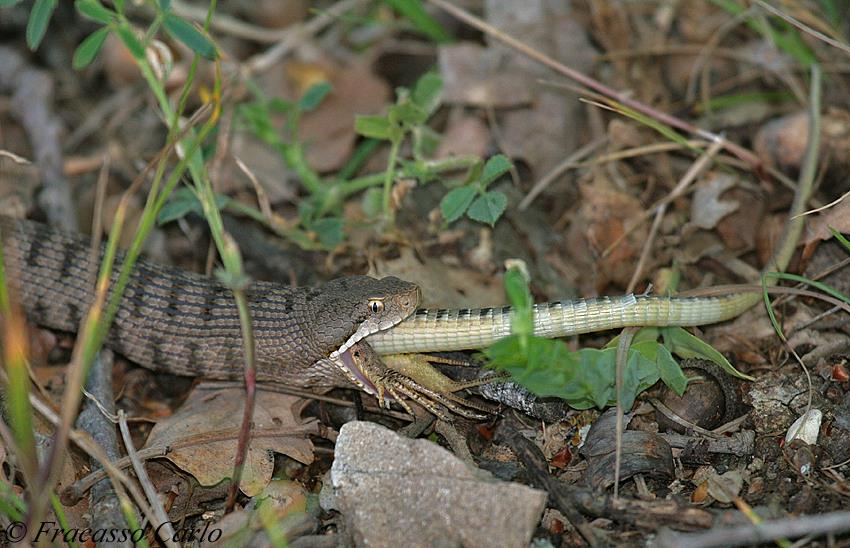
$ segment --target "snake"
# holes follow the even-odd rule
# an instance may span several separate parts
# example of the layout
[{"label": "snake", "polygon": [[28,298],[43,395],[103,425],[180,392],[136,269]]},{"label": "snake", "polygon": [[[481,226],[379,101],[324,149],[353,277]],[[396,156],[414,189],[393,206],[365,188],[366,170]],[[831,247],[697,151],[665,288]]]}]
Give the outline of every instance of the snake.
[{"label": "snake", "polygon": [[[350,276],[331,280],[317,287],[293,287],[258,280],[249,285],[247,294],[255,344],[257,379],[303,387],[344,386],[348,380],[356,383],[360,371],[347,369],[349,349],[367,336],[397,324],[411,314],[420,302],[421,294],[417,285],[392,277]],[[104,343],[107,347],[146,368],[181,375],[231,380],[244,374],[241,321],[231,290],[217,279],[145,260],[136,261]],[[82,236],[68,234],[37,222],[0,216],[4,263],[11,294],[15,296],[31,322],[60,331],[75,332],[94,297],[94,277],[101,258],[90,253],[90,242]],[[117,255],[110,286],[114,287],[125,255]]]}]

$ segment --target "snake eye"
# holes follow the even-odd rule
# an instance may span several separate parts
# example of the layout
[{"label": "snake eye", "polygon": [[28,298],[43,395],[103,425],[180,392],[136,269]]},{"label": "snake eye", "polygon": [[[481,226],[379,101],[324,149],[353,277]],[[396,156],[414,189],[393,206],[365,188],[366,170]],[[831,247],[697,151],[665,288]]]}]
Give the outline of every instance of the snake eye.
[{"label": "snake eye", "polygon": [[383,301],[377,300],[369,300],[368,306],[372,313],[376,314],[384,310],[384,305]]}]

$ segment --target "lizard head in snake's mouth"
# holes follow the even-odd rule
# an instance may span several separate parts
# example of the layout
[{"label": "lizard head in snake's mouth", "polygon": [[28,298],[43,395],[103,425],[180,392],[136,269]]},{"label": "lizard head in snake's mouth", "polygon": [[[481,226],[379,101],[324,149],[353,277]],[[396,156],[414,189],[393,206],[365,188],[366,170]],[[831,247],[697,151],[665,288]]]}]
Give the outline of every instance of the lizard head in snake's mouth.
[{"label": "lizard head in snake's mouth", "polygon": [[[335,299],[327,299],[324,307],[339,321],[355,326],[354,332],[349,335],[340,346],[329,355],[330,361],[345,374],[349,380],[365,391],[372,394],[376,393],[376,388],[369,379],[370,375],[362,369],[367,364],[363,359],[352,355],[352,348],[369,335],[392,328],[409,316],[415,311],[421,300],[421,293],[417,285],[392,277],[386,277],[379,280],[364,276],[357,276],[332,281],[325,285],[322,292],[324,296],[339,296]],[[351,309],[349,315],[344,312]],[[330,283],[335,285],[329,288]]]},{"label": "lizard head in snake's mouth", "polygon": [[332,358],[332,361],[342,366],[341,368],[351,382],[370,395],[374,395],[378,393],[378,389],[371,379],[371,375],[362,368],[369,363],[364,361],[359,342],[358,343],[339,354],[336,360]]}]

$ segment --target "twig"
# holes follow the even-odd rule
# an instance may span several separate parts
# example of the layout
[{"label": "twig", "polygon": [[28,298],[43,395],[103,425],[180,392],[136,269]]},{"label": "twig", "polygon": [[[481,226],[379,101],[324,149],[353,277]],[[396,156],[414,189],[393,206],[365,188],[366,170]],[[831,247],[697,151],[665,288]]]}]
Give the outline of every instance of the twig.
[{"label": "twig", "polygon": [[733,527],[712,529],[706,532],[687,534],[678,533],[666,528],[662,529],[655,541],[654,546],[660,548],[686,546],[692,548],[713,547],[711,546],[724,547],[761,544],[783,538],[813,535],[819,536],[850,531],[850,511],[839,511],[822,514],[802,516],[798,518],[787,518],[766,521],[758,525],[744,525]]},{"label": "twig", "polygon": [[[234,37],[258,42],[273,43],[285,39],[292,29],[288,28],[265,28],[250,24],[224,13],[216,13],[211,23],[212,29]],[[175,14],[203,23],[207,17],[207,8],[188,4],[180,0],[172,0],[171,5]]]},{"label": "twig", "polygon": [[24,58],[11,48],[2,47],[0,51],[0,89],[9,90],[12,94],[12,108],[28,135],[35,159],[41,173],[43,188],[38,198],[39,205],[47,214],[50,223],[69,231],[78,231],[70,188],[63,174],[63,157],[59,139],[62,129],[57,116],[52,112],[53,94],[53,81],[49,73],[29,67]]},{"label": "twig", "polygon": [[763,9],[782,19],[803,31],[828,44],[847,53],[850,53],[850,46],[832,38],[804,24],[795,18],[787,14],[775,7],[762,0],[755,0],[756,4]]},{"label": "twig", "polygon": [[118,410],[118,422],[125,448],[129,459],[150,505],[156,520],[157,530],[165,534],[159,536],[163,543],[172,548],[180,548],[172,539],[175,538],[173,527],[163,507],[157,492],[136,452],[128,427],[124,410]]},{"label": "twig", "polygon": [[624,378],[625,372],[628,362],[628,350],[635,335],[641,328],[633,327],[628,327],[623,329],[618,341],[615,368],[616,411],[615,432],[615,438],[614,487],[613,494],[615,500],[619,498],[619,488],[622,459],[622,455],[623,433],[625,428],[624,411],[621,400],[624,384]]},{"label": "twig", "polygon": [[[84,432],[74,429],[70,429],[67,437],[91,457],[97,460],[103,467],[101,472],[108,475],[123,506],[130,506],[128,492],[144,515],[151,521],[155,521],[152,511],[146,502],[145,498],[130,478],[112,463],[101,447]],[[63,420],[50,406],[31,394],[30,401],[33,408],[37,412],[55,427],[59,427]]]},{"label": "twig", "polygon": [[0,157],[8,158],[17,164],[22,165],[29,165],[32,163],[28,160],[20,156],[9,151],[4,149],[0,149]]},{"label": "twig", "polygon": [[837,205],[850,196],[850,191],[848,191],[835,200],[825,205],[812,209],[806,211],[794,217],[794,218],[811,215],[833,207]]},{"label": "twig", "polygon": [[698,175],[700,175],[707,166],[709,161],[716,156],[723,144],[716,140],[701,157],[695,162],[691,166],[678,183],[667,195],[642,214],[638,219],[627,228],[619,238],[605,249],[602,254],[603,258],[609,256],[612,251],[630,234],[656,211],[660,206],[665,206],[686,193],[688,188]]},{"label": "twig", "polygon": [[586,144],[569,155],[559,164],[537,182],[519,204],[518,209],[522,211],[528,208],[532,201],[550,185],[554,181],[569,169],[573,168],[578,166],[582,159],[591,154],[606,143],[609,139],[606,137],[602,137]]},{"label": "twig", "polygon": [[[106,406],[105,412],[109,414],[114,413],[112,386],[112,375],[113,355],[111,351],[102,350],[96,359],[86,385],[87,394],[93,394],[85,404],[76,422],[76,427],[89,433],[102,449],[111,462],[120,458],[114,425],[108,416],[101,413],[99,406]],[[122,512],[119,500],[110,482],[103,480],[91,488],[90,502],[92,519],[90,524],[93,529],[124,528],[128,526]],[[90,462],[94,470],[103,470],[102,464],[95,458],[90,458]]]},{"label": "twig", "polygon": [[[234,469],[225,507],[225,513],[230,513],[234,508],[245,461],[251,439],[251,429],[255,407],[257,386],[256,379],[255,345],[252,324],[244,287],[230,287],[238,308],[242,332],[244,359],[245,400],[243,414],[234,462]],[[238,255],[238,248],[235,242],[229,234],[224,233],[225,239],[229,248],[228,253]],[[241,258],[238,258],[238,269],[241,274]],[[228,260],[223,250],[224,261]]]},{"label": "twig", "polygon": [[562,483],[551,476],[548,471],[548,463],[539,448],[532,442],[523,436],[517,428],[517,421],[513,416],[508,416],[502,421],[497,430],[497,438],[511,447],[526,467],[531,476],[532,483],[546,491],[549,495],[552,504],[559,509],[590,546],[596,546],[600,544],[595,535],[593,528],[578,511],[576,501]]},{"label": "twig", "polygon": [[709,453],[730,454],[738,456],[745,456],[753,454],[755,434],[750,430],[746,430],[735,434],[730,437],[711,438],[697,437],[674,433],[658,433],[672,448],[682,449],[699,444],[704,444],[705,451]]},{"label": "twig", "polygon": [[234,155],[234,159],[239,169],[244,173],[251,183],[253,185],[260,210],[266,218],[272,221],[275,217],[267,194],[251,169],[238,157]]},{"label": "twig", "polygon": [[655,217],[651,226],[648,234],[642,247],[642,251],[631,278],[626,288],[626,293],[632,293],[640,280],[650,256],[655,237],[660,229],[667,208],[667,204],[662,204],[655,209]]},{"label": "twig", "polygon": [[691,422],[684,419],[659,400],[655,398],[651,398],[650,401],[654,408],[668,419],[685,428],[708,438],[718,439],[722,438],[722,436],[711,431],[703,428]]},{"label": "twig", "polygon": [[277,44],[266,51],[250,58],[244,64],[248,73],[253,74],[264,72],[274,65],[291,50],[307,37],[317,33],[333,22],[344,13],[366,3],[365,0],[342,0],[333,5],[328,9],[300,26],[287,29],[287,34]]}]

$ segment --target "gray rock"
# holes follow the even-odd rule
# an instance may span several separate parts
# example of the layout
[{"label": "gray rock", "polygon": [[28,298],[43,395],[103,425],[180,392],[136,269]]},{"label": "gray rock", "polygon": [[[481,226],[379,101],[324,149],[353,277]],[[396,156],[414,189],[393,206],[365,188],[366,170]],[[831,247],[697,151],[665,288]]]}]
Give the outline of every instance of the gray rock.
[{"label": "gray rock", "polygon": [[466,546],[528,546],[547,499],[547,493],[520,484],[497,481],[485,471],[472,468],[441,447],[427,440],[409,440],[375,423],[349,422],[342,427],[336,445],[335,459],[331,471],[331,481],[337,495],[336,503],[357,546]]}]

